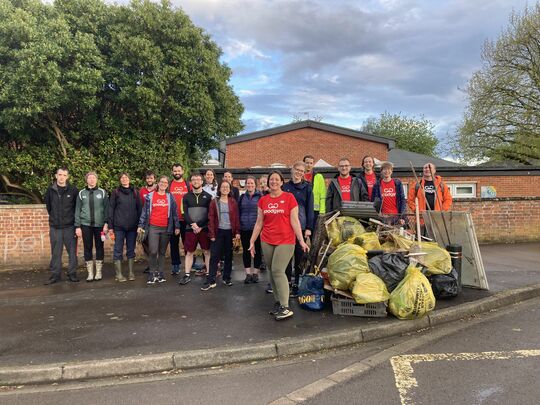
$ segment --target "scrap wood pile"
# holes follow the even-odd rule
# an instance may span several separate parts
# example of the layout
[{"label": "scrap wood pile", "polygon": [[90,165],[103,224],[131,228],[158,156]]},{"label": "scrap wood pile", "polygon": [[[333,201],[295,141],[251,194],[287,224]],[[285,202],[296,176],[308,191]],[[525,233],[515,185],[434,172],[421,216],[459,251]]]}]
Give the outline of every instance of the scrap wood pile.
[{"label": "scrap wood pile", "polygon": [[377,220],[362,223],[356,218],[340,216],[338,212],[320,217],[307,266],[311,266],[312,272],[317,273],[321,269],[321,274],[325,281],[325,288],[330,289],[339,296],[352,298],[356,304],[387,303],[390,313],[401,319],[414,319],[422,317],[435,308],[435,293],[439,298],[457,295],[457,277],[453,269],[449,253],[434,242],[416,242],[413,235],[397,227],[385,225]]}]

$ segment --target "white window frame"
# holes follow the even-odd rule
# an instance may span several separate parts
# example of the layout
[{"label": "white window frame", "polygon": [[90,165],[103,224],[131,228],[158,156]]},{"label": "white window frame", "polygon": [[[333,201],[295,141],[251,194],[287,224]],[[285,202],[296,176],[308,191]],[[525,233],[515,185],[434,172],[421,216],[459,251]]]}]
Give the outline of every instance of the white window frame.
[{"label": "white window frame", "polygon": [[[472,181],[468,182],[448,182],[446,183],[454,199],[476,198],[477,194],[477,182]],[[458,193],[457,189],[461,187],[471,187],[472,189],[471,193]]]}]

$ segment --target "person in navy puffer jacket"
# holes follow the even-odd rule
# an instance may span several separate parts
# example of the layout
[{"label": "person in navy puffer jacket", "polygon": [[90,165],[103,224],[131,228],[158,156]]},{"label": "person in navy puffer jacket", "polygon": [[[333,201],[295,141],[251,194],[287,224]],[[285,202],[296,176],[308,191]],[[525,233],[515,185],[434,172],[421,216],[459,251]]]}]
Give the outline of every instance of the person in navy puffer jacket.
[{"label": "person in navy puffer jacket", "polygon": [[[291,172],[291,180],[283,185],[283,190],[293,194],[298,204],[298,214],[302,231],[306,240],[310,237],[313,229],[314,213],[314,199],[311,184],[304,180],[305,166],[304,162],[299,161],[293,165]],[[294,280],[292,280],[292,259],[287,267],[286,272],[289,282],[293,281],[290,293],[290,297],[296,297],[298,293],[298,288],[299,278],[302,271],[300,266],[304,253],[300,245],[297,240],[295,247],[294,256]]]},{"label": "person in navy puffer jacket", "polygon": [[245,284],[254,283],[258,283],[259,277],[259,272],[262,258],[260,237],[256,239],[255,246],[255,255],[253,259],[253,268],[252,265],[252,258],[249,251],[250,241],[257,217],[258,207],[258,203],[262,195],[256,188],[256,179],[252,176],[248,176],[245,184],[246,192],[240,196],[238,205],[239,205],[241,232],[240,232],[243,251],[243,260],[246,276],[244,282]]}]

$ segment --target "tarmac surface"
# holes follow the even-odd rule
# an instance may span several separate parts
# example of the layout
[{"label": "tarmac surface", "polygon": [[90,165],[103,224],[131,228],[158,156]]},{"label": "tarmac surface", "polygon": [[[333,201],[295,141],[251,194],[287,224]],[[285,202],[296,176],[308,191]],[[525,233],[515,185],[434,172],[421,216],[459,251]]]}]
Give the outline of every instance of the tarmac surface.
[{"label": "tarmac surface", "polygon": [[[373,325],[393,325],[411,321],[399,321],[392,317],[375,319],[333,315],[330,305],[325,311],[315,313],[302,310],[291,300],[294,317],[282,322],[277,322],[267,314],[273,303],[273,296],[264,292],[267,276],[263,273],[260,284],[244,285],[240,257],[236,257],[232,288],[219,283],[216,289],[206,292],[200,291],[204,279],[196,277],[187,286],[179,286],[169,274],[166,283],[147,285],[142,262],[136,266],[137,281],[116,284],[112,266],[106,266],[102,282],[85,283],[85,272],[80,272],[81,283],[62,282],[49,287],[42,284],[48,277],[47,271],[28,271],[0,272],[0,367],[94,360],[199,349],[237,347],[275,340],[332,332]],[[484,291],[465,288],[460,296],[452,300],[438,300],[435,311],[488,297],[497,292],[540,283],[540,243],[480,246],[491,291]]]}]

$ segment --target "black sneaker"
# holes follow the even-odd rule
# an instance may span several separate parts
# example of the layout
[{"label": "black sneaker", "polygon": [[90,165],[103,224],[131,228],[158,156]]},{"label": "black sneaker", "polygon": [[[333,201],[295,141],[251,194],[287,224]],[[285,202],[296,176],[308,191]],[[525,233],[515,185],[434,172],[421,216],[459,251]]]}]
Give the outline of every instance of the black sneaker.
[{"label": "black sneaker", "polygon": [[71,275],[68,275],[68,280],[71,282],[79,282],[79,280],[77,276],[73,274],[69,274]]},{"label": "black sneaker", "polygon": [[293,311],[286,307],[282,306],[281,305],[278,312],[275,316],[275,319],[276,321],[283,320],[285,319],[293,316]]},{"label": "black sneaker", "polygon": [[211,283],[205,282],[201,288],[202,291],[207,291],[216,287],[218,285],[214,282],[215,283]]},{"label": "black sneaker", "polygon": [[290,295],[288,295],[292,298],[297,298],[298,296],[298,286],[294,284],[293,284],[290,290]]},{"label": "black sneaker", "polygon": [[44,285],[51,285],[57,283],[61,281],[61,278],[59,277],[50,277],[47,282],[44,283]]},{"label": "black sneaker", "polygon": [[280,303],[279,302],[275,302],[273,309],[269,311],[269,314],[274,316],[277,315],[281,307]]},{"label": "black sneaker", "polygon": [[244,284],[249,284],[253,282],[253,276],[251,274],[247,274],[244,281]]},{"label": "black sneaker", "polygon": [[159,273],[158,278],[157,276],[157,281],[160,283],[166,282],[166,278],[165,280],[163,273]]},{"label": "black sneaker", "polygon": [[150,272],[150,268],[148,267],[146,267],[143,271],[143,273],[148,274]]},{"label": "black sneaker", "polygon": [[157,278],[152,276],[148,278],[147,283],[148,284],[155,284],[157,282]]},{"label": "black sneaker", "polygon": [[273,289],[270,283],[268,283],[267,288],[266,287],[265,292],[270,294],[273,293]]},{"label": "black sneaker", "polygon": [[224,280],[222,281],[224,285],[229,286],[229,287],[233,285],[232,281],[230,280]]},{"label": "black sneaker", "polygon": [[258,274],[254,274],[253,273],[251,282],[253,283],[257,283],[259,282],[259,278]]},{"label": "black sneaker", "polygon": [[179,282],[180,285],[184,285],[188,284],[191,280],[191,276],[188,274],[184,274],[184,275]]}]

